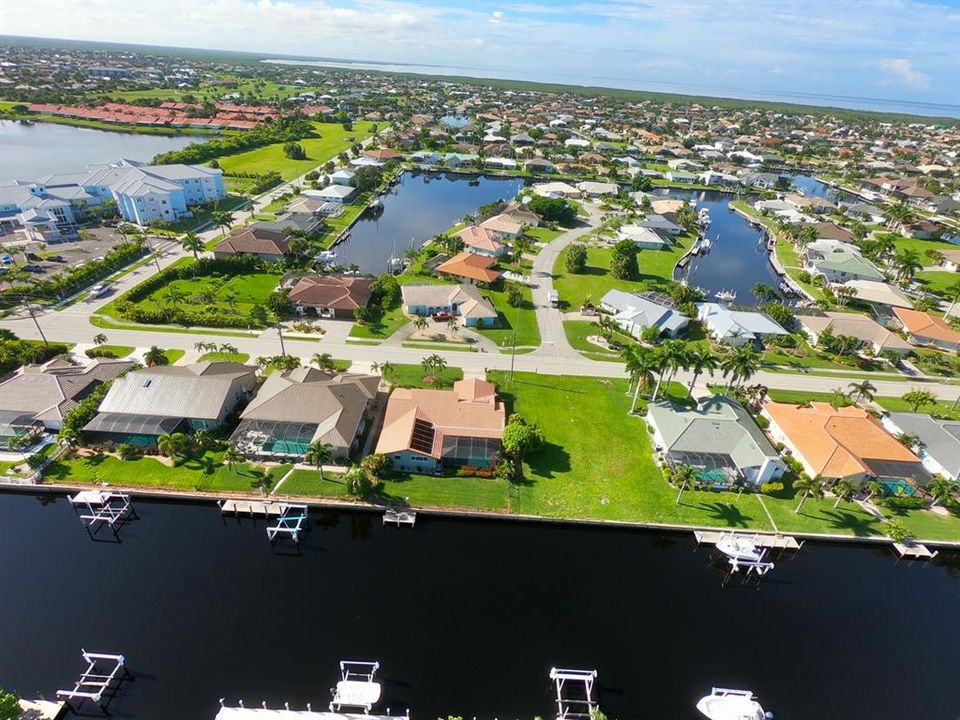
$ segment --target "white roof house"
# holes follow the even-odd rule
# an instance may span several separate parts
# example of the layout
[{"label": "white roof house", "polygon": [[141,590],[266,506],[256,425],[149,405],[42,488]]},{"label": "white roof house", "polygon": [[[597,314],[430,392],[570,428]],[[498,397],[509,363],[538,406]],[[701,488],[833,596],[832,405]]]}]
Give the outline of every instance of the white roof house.
[{"label": "white roof house", "polygon": [[771,336],[784,336],[790,333],[766,314],[758,312],[735,311],[716,303],[698,303],[698,317],[713,337],[718,341],[737,346]]},{"label": "white roof house", "polygon": [[572,198],[579,197],[580,191],[575,187],[567,183],[566,182],[551,182],[536,184],[533,187],[533,192],[538,195],[549,198],[566,197]]},{"label": "white roof house", "polygon": [[616,183],[587,181],[583,181],[577,184],[577,188],[585,197],[599,197],[607,195],[616,195],[619,191],[619,187]]},{"label": "white roof house", "polygon": [[600,309],[613,315],[613,321],[632,336],[639,338],[645,329],[651,326],[657,327],[660,333],[674,337],[689,324],[689,318],[671,307],[648,298],[614,289],[607,292],[600,301]]},{"label": "white roof house", "polygon": [[328,202],[343,204],[349,203],[352,199],[356,191],[354,187],[333,184],[319,190],[311,190],[303,191],[302,194],[308,197]]},{"label": "white roof house", "polygon": [[329,177],[331,182],[339,185],[348,186],[353,184],[355,173],[345,168],[332,173]]},{"label": "white roof house", "polygon": [[621,226],[616,241],[628,239],[635,243],[639,249],[645,249],[660,250],[670,247],[670,242],[666,240],[660,235],[650,228],[637,225]]}]

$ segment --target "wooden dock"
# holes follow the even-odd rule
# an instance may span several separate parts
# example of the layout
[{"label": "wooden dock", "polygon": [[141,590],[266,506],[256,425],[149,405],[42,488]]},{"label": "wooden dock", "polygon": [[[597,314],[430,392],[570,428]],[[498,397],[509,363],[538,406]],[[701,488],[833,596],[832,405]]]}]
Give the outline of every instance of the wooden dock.
[{"label": "wooden dock", "polygon": [[892,544],[900,558],[919,559],[927,560],[932,559],[938,555],[938,551],[933,551],[921,544],[908,544],[896,542]]},{"label": "wooden dock", "polygon": [[416,512],[388,509],[384,512],[383,519],[383,525],[393,524],[399,527],[404,526],[414,527],[416,520]]},{"label": "wooden dock", "polygon": [[[759,533],[752,535],[745,533],[736,533],[749,539],[758,547],[787,550],[799,550],[804,543],[791,536],[764,534]],[[730,534],[730,532],[712,531],[694,531],[694,535],[698,544],[706,544],[715,545],[723,537]]]},{"label": "wooden dock", "polygon": [[272,501],[257,501],[226,499],[218,503],[222,514],[227,515],[258,517],[276,517],[282,515],[287,506],[286,504]]},{"label": "wooden dock", "polygon": [[35,700],[33,701],[22,699],[19,702],[19,706],[22,712],[21,716],[22,720],[57,720],[65,713],[67,706],[65,702],[54,702],[43,700]]}]

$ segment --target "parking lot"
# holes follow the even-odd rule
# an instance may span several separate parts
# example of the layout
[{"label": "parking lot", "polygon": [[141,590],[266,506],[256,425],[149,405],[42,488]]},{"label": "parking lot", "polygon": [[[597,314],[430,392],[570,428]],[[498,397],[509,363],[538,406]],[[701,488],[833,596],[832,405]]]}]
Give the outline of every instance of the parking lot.
[{"label": "parking lot", "polygon": [[0,242],[4,249],[0,251],[0,275],[6,274],[3,270],[10,271],[15,263],[23,270],[40,278],[47,279],[55,277],[69,267],[76,267],[93,260],[102,258],[110,249],[123,242],[123,238],[114,228],[106,227],[85,228],[80,231],[82,239],[76,241],[48,244],[28,241],[21,231],[0,237]]}]

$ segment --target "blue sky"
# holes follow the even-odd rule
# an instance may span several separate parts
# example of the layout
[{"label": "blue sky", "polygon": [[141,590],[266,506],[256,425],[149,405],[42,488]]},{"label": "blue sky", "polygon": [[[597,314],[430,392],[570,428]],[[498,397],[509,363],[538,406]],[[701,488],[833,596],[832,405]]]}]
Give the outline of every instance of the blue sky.
[{"label": "blue sky", "polygon": [[518,0],[514,2],[419,0],[162,0],[6,0],[0,23],[1,33],[256,51],[471,68],[471,74],[745,97],[784,97],[826,104],[841,98],[877,99],[946,114],[960,114],[960,0]]}]

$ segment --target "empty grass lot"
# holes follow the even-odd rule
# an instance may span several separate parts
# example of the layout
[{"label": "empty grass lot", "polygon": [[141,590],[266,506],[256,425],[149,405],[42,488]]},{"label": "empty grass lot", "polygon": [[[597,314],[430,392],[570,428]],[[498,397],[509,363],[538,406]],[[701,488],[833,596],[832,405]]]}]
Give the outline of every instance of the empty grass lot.
[{"label": "empty grass lot", "polygon": [[373,123],[364,121],[354,123],[352,130],[346,131],[340,124],[328,123],[313,123],[317,137],[301,139],[297,141],[305,150],[307,158],[302,160],[294,160],[286,157],[283,150],[284,143],[275,143],[254,149],[222,156],[216,158],[225,175],[240,173],[253,173],[260,174],[272,171],[279,172],[284,181],[298,177],[335,158],[340,153],[349,149],[354,142],[361,142],[366,138]]},{"label": "empty grass lot", "polygon": [[[220,313],[231,315],[248,316],[254,305],[263,304],[279,284],[280,275],[270,273],[256,272],[232,277],[210,276],[172,280],[137,302],[140,307],[174,307],[185,302],[191,305],[212,306]],[[226,301],[232,297],[232,302]]]}]

